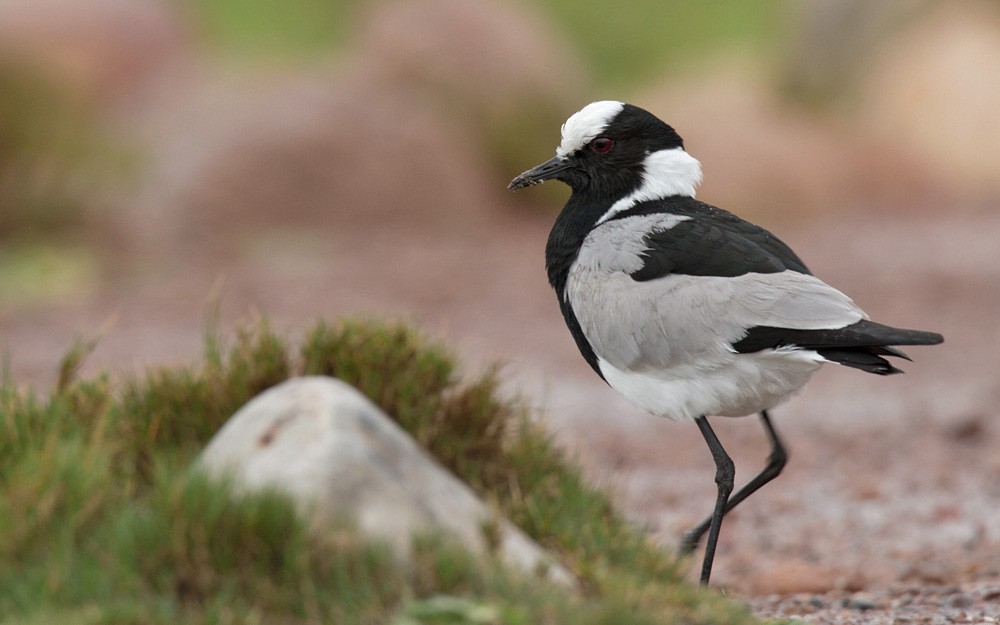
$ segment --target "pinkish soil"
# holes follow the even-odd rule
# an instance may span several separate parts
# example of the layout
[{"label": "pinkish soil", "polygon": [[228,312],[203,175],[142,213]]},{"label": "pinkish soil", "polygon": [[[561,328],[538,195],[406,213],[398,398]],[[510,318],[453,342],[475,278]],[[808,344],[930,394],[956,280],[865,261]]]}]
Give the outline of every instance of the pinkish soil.
[{"label": "pinkish soil", "polygon": [[[883,378],[828,366],[800,395],[772,413],[792,455],[784,474],[726,518],[712,584],[748,602],[760,616],[793,616],[815,623],[992,623],[1000,616],[1000,423],[996,422],[1000,385],[1000,214],[897,216],[857,213],[805,222],[765,224],[796,248],[817,275],[847,292],[878,321],[943,332],[945,345],[912,349],[906,375]],[[320,317],[367,314],[407,318],[456,345],[472,369],[497,360],[505,362],[510,388],[536,402],[557,438],[577,455],[595,481],[611,486],[624,508],[666,546],[673,549],[683,531],[708,512],[714,499],[713,464],[695,426],[651,418],[625,402],[594,376],[576,352],[543,274],[542,252],[550,219],[508,211],[485,214],[471,226],[431,238],[407,226],[256,235],[223,255],[190,251],[114,259],[117,274],[92,294],[69,301],[27,307],[0,300],[0,328],[15,380],[44,389],[51,384],[56,364],[76,335],[96,332],[109,318],[114,320],[87,366],[125,372],[197,359],[212,299],[218,294],[223,329],[257,311],[267,315],[278,329],[296,335]],[[750,477],[763,463],[768,447],[755,419],[714,419],[717,431],[737,463],[738,480]]]}]

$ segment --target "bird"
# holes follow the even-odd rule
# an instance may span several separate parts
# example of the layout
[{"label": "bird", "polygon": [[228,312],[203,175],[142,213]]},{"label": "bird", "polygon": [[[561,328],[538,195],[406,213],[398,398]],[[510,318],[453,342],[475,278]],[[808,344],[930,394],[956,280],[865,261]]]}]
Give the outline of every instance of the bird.
[{"label": "bird", "polygon": [[[702,177],[700,161],[689,155],[677,131],[645,109],[616,100],[592,102],[565,120],[555,156],[515,177],[507,187],[514,191],[552,179],[569,185],[571,195],[554,221],[545,248],[546,272],[568,329],[584,359],[607,384],[645,412],[677,421],[695,421],[716,464],[716,498],[712,514],[682,537],[680,554],[691,555],[708,532],[699,583],[709,583],[723,516],[782,472],[789,456],[768,412],[799,391],[824,363],[834,363],[878,375],[901,373],[886,357],[909,359],[897,346],[939,344],[944,338],[938,333],[897,328],[875,322],[845,294],[814,276],[796,253],[768,230],[693,197]],[[709,418],[758,415],[771,447],[764,469],[733,494],[736,467],[710,425]]]}]

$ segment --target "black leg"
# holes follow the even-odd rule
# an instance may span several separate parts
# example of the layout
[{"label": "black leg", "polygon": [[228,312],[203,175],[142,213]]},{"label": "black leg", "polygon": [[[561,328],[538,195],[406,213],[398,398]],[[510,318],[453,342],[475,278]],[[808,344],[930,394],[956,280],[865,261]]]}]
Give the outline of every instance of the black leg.
[{"label": "black leg", "polygon": [[[770,420],[767,411],[761,411],[760,417],[770,441],[771,448],[766,467],[729,499],[725,509],[724,515],[764,485],[778,476],[786,464],[788,455]],[[701,538],[709,528],[714,517],[708,517],[703,522],[686,533],[682,540],[680,550],[681,555],[688,555],[695,550]]]},{"label": "black leg", "polygon": [[735,466],[731,459],[725,451],[705,417],[695,419],[709,447],[716,465],[716,481],[718,488],[718,495],[714,511],[711,518],[700,580],[703,585],[708,585],[710,576],[723,516],[726,510],[726,505],[734,484],[735,472]]}]

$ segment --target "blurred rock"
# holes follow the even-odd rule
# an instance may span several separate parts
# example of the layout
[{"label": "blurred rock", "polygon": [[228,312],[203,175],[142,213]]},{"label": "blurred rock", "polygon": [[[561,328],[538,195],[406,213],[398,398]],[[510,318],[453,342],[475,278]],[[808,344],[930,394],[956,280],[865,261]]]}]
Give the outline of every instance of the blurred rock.
[{"label": "blurred rock", "polygon": [[358,55],[365,71],[387,83],[405,86],[414,97],[432,102],[451,124],[471,124],[493,161],[500,166],[505,176],[525,170],[542,154],[550,154],[558,143],[556,130],[568,115],[584,105],[586,74],[581,57],[573,51],[560,31],[542,19],[542,13],[523,4],[488,0],[395,0],[376,4],[362,26],[358,39]]},{"label": "blurred rock", "polygon": [[894,141],[908,152],[949,177],[969,196],[985,199],[1000,197],[1000,87],[1000,6],[996,2],[966,0],[957,2],[937,3],[884,45],[884,51],[871,62],[863,87],[861,113],[866,131],[873,136]]},{"label": "blurred rock", "polygon": [[276,227],[369,232],[373,238],[390,229],[443,234],[479,223],[495,206],[506,181],[499,177],[493,180],[483,152],[465,132],[397,87],[362,75],[328,70],[288,77],[223,76],[216,71],[201,71],[186,79],[181,89],[165,93],[165,102],[132,123],[146,135],[150,156],[137,201],[130,207],[136,228],[151,245],[178,239],[207,248],[222,248],[239,236]]},{"label": "blurred rock", "polygon": [[[415,532],[438,531],[484,557],[493,551],[509,565],[530,573],[543,572],[551,580],[572,586],[572,576],[533,541],[507,521],[496,516],[466,485],[435,462],[412,438],[357,390],[338,380],[316,376],[290,380],[261,394],[237,412],[209,442],[198,461],[212,475],[231,474],[239,485],[251,488],[275,487],[288,493],[312,518],[312,526],[319,532],[337,519],[350,519],[364,534],[389,543],[404,560]],[[496,526],[496,535],[486,538],[484,526]]]},{"label": "blurred rock", "polygon": [[28,60],[50,78],[71,86],[77,93],[87,98],[105,101],[121,96],[145,81],[165,62],[176,54],[182,46],[183,34],[180,22],[169,3],[152,0],[0,0],[0,55],[8,55]]},{"label": "blurred rock", "polygon": [[801,0],[788,5],[793,31],[788,54],[784,55],[781,81],[783,90],[794,99],[823,107],[843,103],[855,97],[859,78],[870,64],[873,55],[886,40],[903,25],[928,7],[931,0],[881,0],[875,3],[868,0]]},{"label": "blurred rock", "polygon": [[[176,177],[169,181],[173,197],[165,198],[184,207],[189,233],[198,234],[204,229],[244,231],[273,225],[318,227],[389,228],[444,229],[477,221],[496,204],[492,199],[504,189],[499,180],[491,186],[484,156],[459,129],[420,105],[395,85],[380,85],[375,80],[362,77],[345,78],[301,77],[276,81],[273,85],[246,85],[223,96],[230,99],[208,103],[208,116],[192,115],[187,126],[179,129],[183,136],[166,139],[182,142],[189,151],[182,161],[165,163]],[[164,156],[183,156],[167,151]]]},{"label": "blurred rock", "polygon": [[702,163],[705,178],[699,192],[699,198],[743,215],[784,215],[792,217],[856,208],[922,206],[942,192],[935,178],[886,142],[871,141],[853,128],[801,110],[779,99],[766,74],[749,65],[732,62],[703,68],[697,79],[676,78],[637,97],[634,103],[651,110],[675,128],[685,141],[685,148]]},{"label": "blurred rock", "polygon": [[422,86],[436,98],[450,98],[456,115],[489,115],[519,107],[523,102],[541,99],[566,100],[582,88],[584,73],[580,60],[572,53],[562,35],[525,6],[493,0],[396,0],[376,4],[359,35],[358,55],[372,62],[371,68],[390,81]]}]

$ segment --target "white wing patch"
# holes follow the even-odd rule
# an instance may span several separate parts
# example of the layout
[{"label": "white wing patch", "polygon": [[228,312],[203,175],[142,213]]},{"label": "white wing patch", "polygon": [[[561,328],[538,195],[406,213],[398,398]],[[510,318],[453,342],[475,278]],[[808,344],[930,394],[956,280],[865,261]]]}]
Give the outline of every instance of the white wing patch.
[{"label": "white wing patch", "polygon": [[600,101],[589,104],[568,118],[561,128],[561,142],[556,151],[556,155],[564,157],[575,152],[583,147],[602,132],[607,126],[624,108],[624,103],[617,101]]}]

